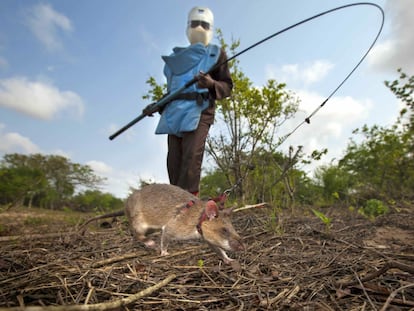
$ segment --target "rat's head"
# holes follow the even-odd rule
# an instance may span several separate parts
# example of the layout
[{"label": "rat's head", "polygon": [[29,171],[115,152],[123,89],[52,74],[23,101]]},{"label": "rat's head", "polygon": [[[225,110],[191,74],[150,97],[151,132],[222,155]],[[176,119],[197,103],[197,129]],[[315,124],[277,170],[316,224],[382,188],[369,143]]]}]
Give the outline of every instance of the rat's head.
[{"label": "rat's head", "polygon": [[231,220],[232,209],[219,210],[217,204],[211,200],[205,204],[205,209],[199,223],[200,232],[202,235],[205,241],[212,245],[213,247],[217,247],[222,250],[233,251],[240,251],[245,249],[241,238],[233,227]]}]

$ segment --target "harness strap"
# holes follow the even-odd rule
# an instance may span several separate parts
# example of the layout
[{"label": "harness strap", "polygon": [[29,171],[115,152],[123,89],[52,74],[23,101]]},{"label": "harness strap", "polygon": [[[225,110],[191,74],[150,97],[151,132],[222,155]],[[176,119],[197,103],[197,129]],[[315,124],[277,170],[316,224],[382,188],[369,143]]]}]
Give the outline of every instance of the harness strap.
[{"label": "harness strap", "polygon": [[198,232],[202,237],[203,235],[202,229],[201,227],[203,222],[208,219],[207,215],[204,209],[203,212],[200,216],[198,224],[197,223],[196,228]]},{"label": "harness strap", "polygon": [[185,213],[189,208],[195,204],[195,201],[194,200],[190,200],[190,201],[185,204],[185,205],[181,207],[178,213],[179,215],[179,213],[183,213],[183,212]]},{"label": "harness strap", "polygon": [[174,96],[174,100],[178,99],[185,100],[196,100],[197,104],[201,106],[206,99],[207,101],[210,97],[208,92],[198,93],[200,92],[187,92],[189,93],[184,93],[178,94],[175,98]]},{"label": "harness strap", "polygon": [[[196,226],[198,234],[199,233],[202,237],[203,235],[203,230],[200,228],[204,221],[205,221],[210,218],[209,217],[208,213],[206,212],[206,208],[204,208],[203,211],[198,219],[198,222]],[[178,214],[187,212],[195,203],[196,205],[196,201],[192,200],[190,200],[178,210]],[[219,200],[217,201],[221,201],[223,208],[224,206],[225,195],[219,195],[221,196],[217,197]],[[217,210],[215,214],[214,212],[214,217],[217,217]],[[212,201],[217,202],[213,199],[209,199]],[[212,204],[216,205],[216,203]]]}]

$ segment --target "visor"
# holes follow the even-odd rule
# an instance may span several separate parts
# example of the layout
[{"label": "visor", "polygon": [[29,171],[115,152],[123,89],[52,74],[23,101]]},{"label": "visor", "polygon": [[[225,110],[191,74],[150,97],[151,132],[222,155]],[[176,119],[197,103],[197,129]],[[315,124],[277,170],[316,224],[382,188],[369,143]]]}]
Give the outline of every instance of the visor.
[{"label": "visor", "polygon": [[193,20],[191,21],[190,22],[190,26],[191,28],[195,28],[201,25],[202,28],[206,30],[209,30],[210,28],[210,23],[203,21],[197,20]]}]

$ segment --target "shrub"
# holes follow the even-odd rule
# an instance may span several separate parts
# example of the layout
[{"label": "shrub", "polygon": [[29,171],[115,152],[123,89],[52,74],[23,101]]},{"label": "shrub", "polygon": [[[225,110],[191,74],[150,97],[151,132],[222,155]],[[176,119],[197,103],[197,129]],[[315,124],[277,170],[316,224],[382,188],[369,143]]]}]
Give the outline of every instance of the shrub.
[{"label": "shrub", "polygon": [[376,199],[371,199],[366,202],[365,206],[359,209],[359,213],[362,215],[371,219],[374,219],[379,216],[387,214],[389,210],[388,206],[381,201]]}]

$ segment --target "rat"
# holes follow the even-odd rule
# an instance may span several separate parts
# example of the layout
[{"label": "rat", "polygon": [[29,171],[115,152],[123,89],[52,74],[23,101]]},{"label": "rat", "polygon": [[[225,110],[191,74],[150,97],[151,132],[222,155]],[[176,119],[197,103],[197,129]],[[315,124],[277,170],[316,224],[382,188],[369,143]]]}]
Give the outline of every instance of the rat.
[{"label": "rat", "polygon": [[213,200],[204,201],[177,186],[166,184],[149,184],[139,190],[135,190],[127,199],[124,210],[96,217],[87,221],[83,226],[94,220],[111,217],[126,215],[131,233],[136,240],[143,242],[146,246],[151,248],[155,247],[155,241],[146,238],[147,231],[157,229],[162,230],[160,245],[162,257],[168,255],[168,246],[171,240],[189,240],[200,239],[207,243],[212,250],[226,263],[230,264],[234,259],[229,258],[226,251],[241,251],[245,249],[241,238],[234,228],[231,221],[232,208],[220,210]]}]

